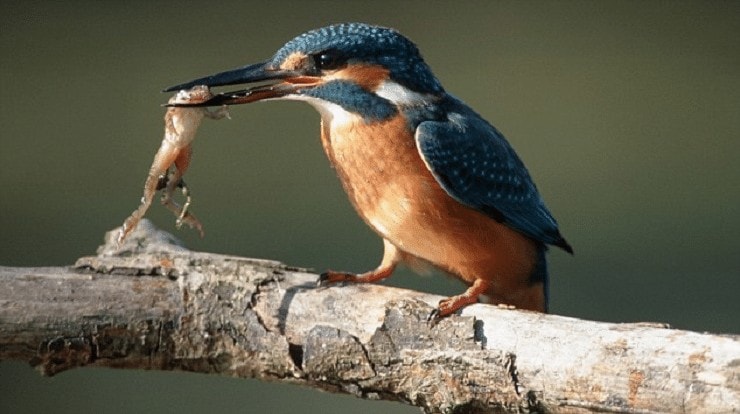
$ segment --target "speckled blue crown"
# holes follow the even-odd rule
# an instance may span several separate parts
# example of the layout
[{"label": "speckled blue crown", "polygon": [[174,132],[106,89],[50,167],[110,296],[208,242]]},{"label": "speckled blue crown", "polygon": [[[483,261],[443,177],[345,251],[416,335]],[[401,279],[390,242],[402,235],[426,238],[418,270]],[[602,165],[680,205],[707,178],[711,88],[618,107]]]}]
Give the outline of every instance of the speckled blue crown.
[{"label": "speckled blue crown", "polygon": [[435,94],[443,92],[443,88],[421,56],[418,49],[414,43],[393,29],[360,23],[343,23],[312,30],[297,37],[285,44],[275,55],[272,61],[274,65],[278,65],[293,53],[300,52],[310,55],[331,49],[352,58],[348,63],[359,63],[378,64],[388,69],[392,80],[418,92]]}]

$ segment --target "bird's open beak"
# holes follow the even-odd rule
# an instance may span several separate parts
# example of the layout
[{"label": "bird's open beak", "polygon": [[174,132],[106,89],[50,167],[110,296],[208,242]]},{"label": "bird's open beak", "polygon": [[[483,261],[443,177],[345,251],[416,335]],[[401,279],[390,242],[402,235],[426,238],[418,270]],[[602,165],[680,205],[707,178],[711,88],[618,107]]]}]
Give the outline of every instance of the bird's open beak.
[{"label": "bird's open beak", "polygon": [[204,77],[166,88],[163,92],[168,92],[191,88],[198,85],[204,85],[210,87],[253,83],[258,84],[246,89],[216,94],[209,100],[195,104],[170,104],[166,106],[214,106],[244,104],[267,99],[279,98],[297,92],[298,90],[314,86],[320,81],[319,77],[306,75],[298,71],[273,68],[269,62],[263,62]]}]

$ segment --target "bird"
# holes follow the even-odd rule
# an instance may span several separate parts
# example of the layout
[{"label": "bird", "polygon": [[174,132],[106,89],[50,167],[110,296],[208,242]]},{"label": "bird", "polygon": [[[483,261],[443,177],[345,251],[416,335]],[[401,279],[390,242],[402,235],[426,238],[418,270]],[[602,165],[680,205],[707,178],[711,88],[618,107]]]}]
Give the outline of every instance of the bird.
[{"label": "bird", "polygon": [[479,300],[537,312],[548,312],[549,282],[546,255],[549,246],[556,246],[573,255],[572,247],[561,234],[557,222],[545,204],[527,168],[503,134],[469,106],[445,90],[414,43],[395,29],[363,23],[340,23],[308,31],[285,43],[270,59],[165,88],[165,93],[202,85],[209,87],[247,84],[245,89],[220,93],[198,106],[236,105],[269,100],[305,101],[319,111],[321,144],[351,203],[364,222],[382,238],[384,250],[379,266],[362,274],[334,271],[322,273],[318,283],[325,286],[345,282],[376,282],[389,277],[401,262],[414,269],[431,266],[466,283],[465,292],[441,300],[428,318],[436,322]]}]

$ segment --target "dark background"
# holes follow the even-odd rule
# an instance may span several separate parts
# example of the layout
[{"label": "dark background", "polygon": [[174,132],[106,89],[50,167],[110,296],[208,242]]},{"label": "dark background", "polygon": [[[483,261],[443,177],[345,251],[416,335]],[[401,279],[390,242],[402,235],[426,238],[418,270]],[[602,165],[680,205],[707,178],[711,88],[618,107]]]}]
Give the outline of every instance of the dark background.
[{"label": "dark background", "polygon": [[[739,333],[740,217],[740,3],[736,2],[312,2],[1,2],[0,7],[0,265],[13,266],[65,265],[94,252],[106,231],[118,226],[137,205],[146,173],[163,134],[162,87],[267,58],[286,41],[303,31],[341,21],[362,21],[395,27],[415,41],[448,91],[463,99],[503,131],[523,158],[577,255],[551,251],[552,311],[557,314],[612,322],[661,321],[682,329]],[[157,225],[183,238],[191,249],[280,260],[291,265],[364,271],[376,266],[382,254],[381,241],[355,215],[326,160],[319,143],[318,116],[310,106],[293,102],[269,102],[233,108],[231,121],[206,122],[201,129],[187,180],[194,194],[193,209],[206,226],[206,239],[187,229],[176,231],[172,215],[155,203],[148,215]],[[370,402],[293,387],[195,374],[81,369],[44,379],[21,363],[0,363],[0,412],[202,412],[209,409],[227,412],[418,412],[401,404]],[[462,286],[442,276],[421,277],[404,270],[385,283],[444,294],[458,293]]]}]

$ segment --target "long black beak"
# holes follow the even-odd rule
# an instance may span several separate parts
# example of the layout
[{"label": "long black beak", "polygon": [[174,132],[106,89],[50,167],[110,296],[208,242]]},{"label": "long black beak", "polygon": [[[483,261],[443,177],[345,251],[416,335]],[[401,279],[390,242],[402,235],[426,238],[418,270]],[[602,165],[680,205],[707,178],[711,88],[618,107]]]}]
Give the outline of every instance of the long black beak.
[{"label": "long black beak", "polygon": [[166,88],[162,92],[168,92],[191,88],[198,85],[203,85],[210,87],[240,84],[259,83],[261,84],[247,89],[217,94],[209,100],[196,104],[172,104],[167,106],[210,106],[244,104],[261,100],[279,98],[294,92],[301,88],[314,85],[319,81],[319,77],[307,76],[297,71],[290,71],[273,68],[267,61],[250,65],[204,77]]}]

